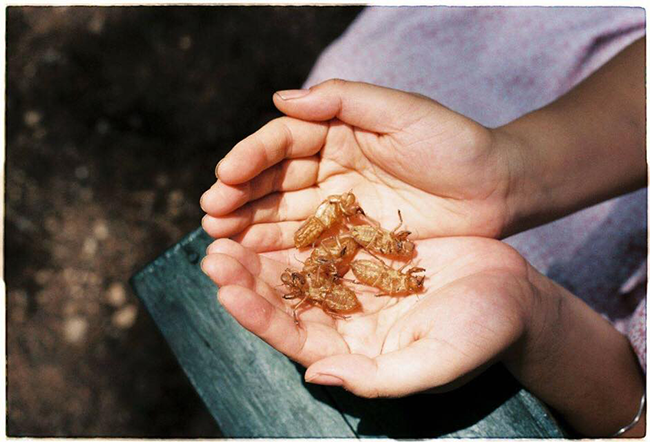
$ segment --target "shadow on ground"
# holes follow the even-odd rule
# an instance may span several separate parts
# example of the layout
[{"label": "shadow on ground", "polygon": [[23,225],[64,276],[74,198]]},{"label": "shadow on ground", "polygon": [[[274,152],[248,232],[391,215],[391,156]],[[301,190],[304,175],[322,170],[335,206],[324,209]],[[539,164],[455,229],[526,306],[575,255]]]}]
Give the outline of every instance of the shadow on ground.
[{"label": "shadow on ground", "polygon": [[181,7],[77,8],[11,7],[7,11],[7,52],[5,276],[7,287],[7,339],[8,375],[7,432],[13,436],[216,437],[221,433],[191,387],[150,318],[127,287],[128,277],[200,223],[199,195],[214,182],[214,165],[235,143],[277,115],[270,98],[274,90],[300,87],[321,50],[344,30],[361,8],[267,7]]}]

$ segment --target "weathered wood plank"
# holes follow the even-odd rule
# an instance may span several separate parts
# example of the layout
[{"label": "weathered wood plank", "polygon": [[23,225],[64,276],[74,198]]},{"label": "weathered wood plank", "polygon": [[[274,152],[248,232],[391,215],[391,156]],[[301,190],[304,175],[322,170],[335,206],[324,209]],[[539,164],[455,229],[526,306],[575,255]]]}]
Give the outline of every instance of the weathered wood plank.
[{"label": "weathered wood plank", "polygon": [[[225,436],[242,438],[255,437],[356,437],[337,410],[325,402],[327,398],[321,388],[306,389],[302,383],[302,375],[291,361],[242,328],[216,301],[217,287],[200,271],[199,264],[210,241],[202,231],[195,231],[140,272],[133,277],[132,284],[161,330],[191,381],[215,418]],[[314,395],[322,397],[322,401],[314,399]]]},{"label": "weathered wood plank", "polygon": [[521,438],[564,437],[562,432],[539,401],[523,390],[504,368],[497,365],[466,386],[449,393],[433,395],[417,395],[406,398],[369,400],[356,397],[338,388],[327,388],[303,383],[304,370],[239,326],[220,306],[216,300],[217,287],[200,271],[199,264],[211,239],[199,228],[132,278],[132,284],[164,335],[188,376],[227,437],[381,437],[404,438],[457,437],[517,437]]}]

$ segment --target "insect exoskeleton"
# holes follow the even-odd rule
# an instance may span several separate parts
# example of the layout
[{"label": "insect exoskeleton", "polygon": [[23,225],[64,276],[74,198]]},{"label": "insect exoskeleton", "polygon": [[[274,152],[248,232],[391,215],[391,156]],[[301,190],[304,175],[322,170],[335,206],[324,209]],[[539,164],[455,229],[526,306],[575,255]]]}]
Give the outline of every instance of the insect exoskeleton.
[{"label": "insect exoskeleton", "polygon": [[425,276],[414,276],[414,274],[426,271],[426,269],[419,267],[414,267],[402,273],[405,266],[400,269],[393,269],[381,261],[367,260],[356,260],[351,263],[351,268],[353,273],[359,282],[379,289],[381,291],[375,296],[396,295],[405,295],[422,291]]},{"label": "insect exoskeleton", "polygon": [[415,248],[415,244],[406,238],[410,235],[410,232],[405,230],[397,233],[397,229],[403,224],[401,213],[398,209],[398,215],[401,222],[391,231],[389,231],[377,226],[367,225],[359,225],[352,228],[350,233],[356,242],[366,249],[379,254],[390,257],[409,258],[413,255]]},{"label": "insect exoskeleton", "polygon": [[314,248],[310,256],[306,261],[304,265],[304,269],[311,269],[315,266],[321,266],[324,264],[330,269],[332,269],[331,265],[333,264],[335,269],[335,276],[343,277],[348,271],[350,262],[358,250],[359,246],[352,236],[347,233],[327,238],[321,241],[319,245]]},{"label": "insect exoskeleton", "polygon": [[306,276],[302,272],[298,272],[288,268],[282,273],[281,278],[280,278],[283,284],[290,292],[282,297],[286,299],[292,299],[299,296],[304,291],[307,286],[307,280]]},{"label": "insect exoskeleton", "polygon": [[314,243],[320,236],[323,232],[331,227],[336,223],[341,222],[345,219],[357,214],[364,214],[363,210],[357,203],[355,195],[350,191],[341,195],[331,195],[320,204],[316,210],[315,214],[309,217],[305,222],[294,234],[294,243],[297,248],[305,247]]},{"label": "insect exoskeleton", "polygon": [[294,322],[298,325],[297,310],[304,302],[321,307],[325,313],[337,319],[347,318],[339,313],[350,312],[358,307],[359,303],[353,290],[322,276],[317,278],[314,274],[301,272],[296,272],[288,269],[282,274],[281,278],[284,284],[290,291],[282,297],[285,299],[301,299],[298,303],[292,307],[293,312]]},{"label": "insect exoskeleton", "polygon": [[349,312],[355,309],[359,306],[359,302],[353,290],[339,283],[329,281],[317,287],[311,287],[307,292],[308,301],[321,306],[328,314],[341,317],[337,313],[344,313]]}]

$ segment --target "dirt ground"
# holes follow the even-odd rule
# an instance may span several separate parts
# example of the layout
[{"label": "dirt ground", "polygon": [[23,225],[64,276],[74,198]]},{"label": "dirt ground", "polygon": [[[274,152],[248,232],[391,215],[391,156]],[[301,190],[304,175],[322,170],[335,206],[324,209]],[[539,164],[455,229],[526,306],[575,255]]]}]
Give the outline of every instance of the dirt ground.
[{"label": "dirt ground", "polygon": [[7,54],[5,276],[7,287],[7,432],[14,436],[211,437],[221,434],[174,358],[154,324],[127,285],[129,276],[200,224],[199,196],[214,182],[214,165],[235,143],[277,115],[270,99],[274,90],[299,87],[322,49],[342,32],[361,9],[356,7],[182,7],[76,8],[10,7],[7,11]]}]

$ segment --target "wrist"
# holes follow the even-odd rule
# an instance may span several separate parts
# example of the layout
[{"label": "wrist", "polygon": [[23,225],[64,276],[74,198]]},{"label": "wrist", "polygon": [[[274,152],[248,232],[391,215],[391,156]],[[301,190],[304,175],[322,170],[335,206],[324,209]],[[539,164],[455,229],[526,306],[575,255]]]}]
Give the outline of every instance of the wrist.
[{"label": "wrist", "polygon": [[[527,322],[521,339],[504,355],[503,362],[507,369],[530,391],[558,412],[573,429],[584,436],[607,437],[629,424],[637,412],[644,389],[643,377],[635,355],[627,339],[608,322],[579,299],[530,267],[529,281],[533,289],[532,314]],[[644,430],[645,420],[628,431],[626,435],[638,434]]]},{"label": "wrist", "polygon": [[527,229],[531,226],[531,218],[533,210],[539,202],[539,194],[542,189],[534,189],[532,175],[529,165],[532,161],[529,157],[534,151],[529,145],[529,141],[523,132],[511,123],[491,130],[495,149],[505,165],[503,179],[506,183],[506,190],[504,205],[505,209],[504,224],[500,236],[504,238]]}]

